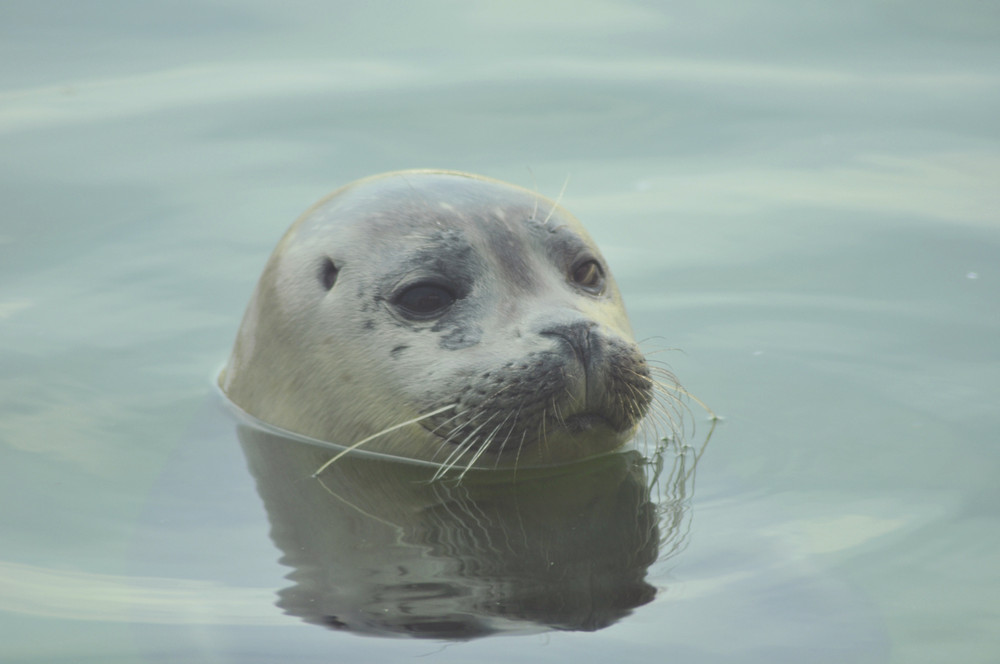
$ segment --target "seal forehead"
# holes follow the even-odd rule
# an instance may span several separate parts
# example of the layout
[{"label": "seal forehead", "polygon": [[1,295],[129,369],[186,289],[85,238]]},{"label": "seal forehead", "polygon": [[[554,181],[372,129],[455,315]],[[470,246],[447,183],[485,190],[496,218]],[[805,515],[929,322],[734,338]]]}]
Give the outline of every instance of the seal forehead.
[{"label": "seal forehead", "polygon": [[397,173],[362,181],[333,195],[328,202],[350,205],[352,217],[359,218],[373,216],[401,220],[414,213],[420,216],[433,216],[437,214],[451,214],[461,219],[475,216],[507,219],[512,207],[537,208],[542,199],[531,192],[505,183],[463,174],[419,171]]},{"label": "seal forehead", "polygon": [[483,261],[460,229],[443,227],[433,227],[422,232],[405,235],[409,246],[395,246],[391,248],[393,268],[385,271],[384,280],[386,289],[390,288],[410,274],[434,274],[444,276],[457,283],[471,283],[484,269]]},{"label": "seal forehead", "polygon": [[363,182],[330,200],[329,212],[316,217],[334,215],[356,230],[355,243],[365,242],[371,248],[378,245],[380,253],[402,254],[400,238],[419,241],[416,247],[408,247],[410,254],[417,253],[421,264],[442,264],[456,260],[467,263],[470,251],[477,253],[481,259],[494,265],[504,281],[515,289],[532,288],[537,274],[538,241],[527,222],[540,209],[549,212],[544,200],[532,193],[514,186],[483,179],[451,174],[418,172],[401,174]]},{"label": "seal forehead", "polygon": [[301,252],[323,253],[347,275],[361,270],[371,274],[371,266],[379,266],[375,271],[402,279],[412,272],[407,266],[419,266],[442,274],[471,279],[488,265],[509,292],[529,292],[536,289],[545,272],[554,267],[562,273],[583,253],[600,255],[578,221],[552,201],[520,187],[480,177],[446,172],[409,171],[374,177],[343,188],[315,206],[297,224],[294,243]]},{"label": "seal forehead", "polygon": [[513,289],[526,290],[533,288],[538,278],[538,262],[536,257],[540,248],[533,240],[526,224],[532,210],[510,207],[485,210],[486,215],[476,229],[486,249],[486,255],[490,257],[505,283]]}]

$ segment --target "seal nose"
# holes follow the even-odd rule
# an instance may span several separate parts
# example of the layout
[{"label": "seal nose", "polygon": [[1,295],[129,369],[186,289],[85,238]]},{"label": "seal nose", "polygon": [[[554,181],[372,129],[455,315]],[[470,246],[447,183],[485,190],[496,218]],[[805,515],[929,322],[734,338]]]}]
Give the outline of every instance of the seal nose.
[{"label": "seal nose", "polygon": [[561,338],[570,346],[577,358],[586,369],[591,363],[594,350],[592,345],[591,332],[596,325],[594,321],[583,320],[567,323],[553,324],[541,330],[540,335]]}]

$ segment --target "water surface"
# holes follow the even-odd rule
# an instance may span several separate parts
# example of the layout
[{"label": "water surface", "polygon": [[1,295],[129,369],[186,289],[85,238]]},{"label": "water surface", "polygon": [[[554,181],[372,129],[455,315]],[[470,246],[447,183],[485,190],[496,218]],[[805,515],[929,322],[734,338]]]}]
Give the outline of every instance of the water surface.
[{"label": "water surface", "polygon": [[[49,662],[282,661],[493,661],[993,662],[1000,654],[997,632],[1000,436],[1000,188],[999,12],[987,3],[654,3],[558,2],[549,4],[347,3],[32,3],[13,0],[0,12],[0,192],[0,465],[3,469],[0,566],[0,660]],[[611,262],[642,344],[721,417],[683,502],[684,546],[662,550],[643,578],[656,595],[600,630],[552,629],[459,642],[365,637],[312,624],[278,606],[290,572],[230,415],[212,388],[262,264],[287,225],[319,197],[356,177],[407,167],[450,167],[502,178],[557,197],[587,225]],[[694,405],[688,442],[703,441],[708,423]]]}]

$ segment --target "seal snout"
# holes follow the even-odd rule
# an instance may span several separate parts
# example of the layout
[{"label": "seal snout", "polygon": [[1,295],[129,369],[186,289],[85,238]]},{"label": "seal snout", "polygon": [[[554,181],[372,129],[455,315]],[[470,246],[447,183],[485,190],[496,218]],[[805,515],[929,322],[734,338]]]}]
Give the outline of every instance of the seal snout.
[{"label": "seal snout", "polygon": [[576,322],[551,325],[540,331],[539,335],[555,337],[566,343],[585,369],[590,365],[594,354],[591,341],[591,332],[597,325],[596,321],[586,320],[576,321]]},{"label": "seal snout", "polygon": [[584,319],[572,322],[553,324],[539,331],[540,336],[554,338],[558,344],[558,352],[562,353],[567,360],[562,368],[565,391],[569,398],[570,413],[566,417],[580,420],[580,429],[585,429],[602,418],[601,413],[606,391],[603,381],[604,372],[601,366],[604,354],[600,348],[604,343],[596,329],[597,325],[596,321]]},{"label": "seal snout", "polygon": [[567,397],[562,421],[570,431],[582,431],[602,424],[618,432],[630,429],[645,414],[651,400],[651,384],[645,359],[634,345],[602,331],[597,322],[588,318],[548,325],[539,331],[540,336],[557,338],[567,361],[562,368],[563,388]]}]

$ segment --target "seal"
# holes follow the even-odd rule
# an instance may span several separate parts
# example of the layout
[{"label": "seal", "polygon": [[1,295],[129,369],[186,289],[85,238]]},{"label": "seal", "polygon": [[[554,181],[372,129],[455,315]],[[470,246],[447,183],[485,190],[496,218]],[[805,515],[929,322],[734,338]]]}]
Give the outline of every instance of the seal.
[{"label": "seal", "polygon": [[279,428],[327,442],[439,464],[444,468],[503,468],[555,465],[615,451],[632,437],[654,401],[654,383],[648,363],[635,342],[621,296],[605,260],[578,220],[555,202],[523,188],[479,176],[449,171],[413,170],[378,175],[349,184],[317,203],[291,226],[268,260],[243,318],[230,358],[218,381],[223,391],[241,410]]}]

